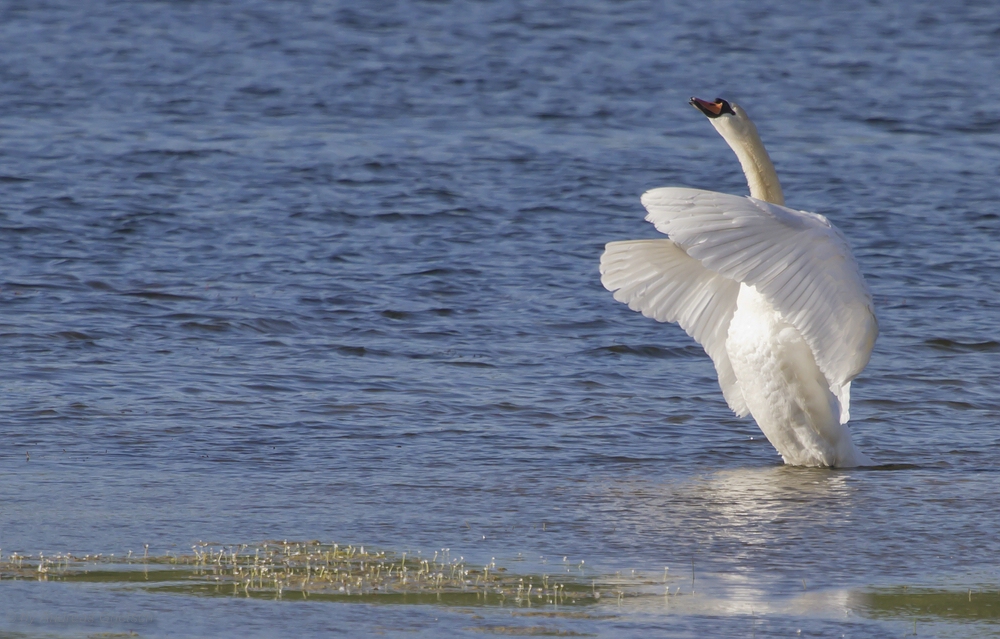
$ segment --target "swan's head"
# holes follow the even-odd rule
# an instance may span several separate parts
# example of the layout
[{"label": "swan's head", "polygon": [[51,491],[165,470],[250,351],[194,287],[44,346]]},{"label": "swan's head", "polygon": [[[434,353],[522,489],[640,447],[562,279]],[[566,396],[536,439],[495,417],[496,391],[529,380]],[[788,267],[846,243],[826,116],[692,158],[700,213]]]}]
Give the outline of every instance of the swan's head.
[{"label": "swan's head", "polygon": [[715,128],[727,141],[745,140],[758,135],[756,128],[743,109],[735,103],[719,98],[712,102],[692,97],[689,103],[708,117]]},{"label": "swan's head", "polygon": [[735,103],[718,98],[713,102],[691,97],[690,104],[707,116],[715,128],[736,154],[747,178],[752,196],[775,204],[783,204],[784,200],[780,185],[772,163],[766,151],[755,126],[744,110]]}]

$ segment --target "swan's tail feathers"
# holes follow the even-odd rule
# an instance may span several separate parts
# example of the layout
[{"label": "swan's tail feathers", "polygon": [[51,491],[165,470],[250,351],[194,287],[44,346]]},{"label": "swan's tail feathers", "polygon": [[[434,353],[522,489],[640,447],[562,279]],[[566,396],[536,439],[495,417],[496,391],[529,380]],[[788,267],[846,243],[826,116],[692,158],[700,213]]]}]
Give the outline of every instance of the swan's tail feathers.
[{"label": "swan's tail feathers", "polygon": [[661,322],[676,322],[703,347],[714,362],[724,396],[731,409],[741,417],[750,413],[732,368],[725,345],[731,320],[735,311],[740,284],[709,270],[669,239],[623,241],[608,243],[601,259],[600,269],[602,285],[614,293],[614,298],[646,316]]},{"label": "swan's tail feathers", "polygon": [[832,386],[831,390],[838,400],[840,407],[840,424],[846,424],[850,418],[850,390],[851,382],[849,381],[840,386]]}]

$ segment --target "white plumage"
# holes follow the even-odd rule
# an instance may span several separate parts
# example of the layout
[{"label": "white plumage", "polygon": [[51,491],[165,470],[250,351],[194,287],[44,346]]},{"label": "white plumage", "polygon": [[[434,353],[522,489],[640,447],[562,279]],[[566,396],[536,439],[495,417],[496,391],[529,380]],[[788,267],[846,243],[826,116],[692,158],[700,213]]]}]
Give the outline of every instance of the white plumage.
[{"label": "white plumage", "polygon": [[868,362],[878,332],[871,296],[843,235],[821,215],[786,208],[776,174],[753,125],[737,105],[720,100],[713,103],[692,99],[692,103],[708,115],[739,158],[750,183],[752,198],[684,188],[657,188],[641,196],[651,222],[671,239],[611,242],[601,258],[602,284],[630,308],[662,322],[676,322],[705,349],[714,362],[725,399],[737,416],[751,414],[787,464],[818,466],[857,466],[872,462],[853,446],[846,423],[849,418],[850,382]]}]

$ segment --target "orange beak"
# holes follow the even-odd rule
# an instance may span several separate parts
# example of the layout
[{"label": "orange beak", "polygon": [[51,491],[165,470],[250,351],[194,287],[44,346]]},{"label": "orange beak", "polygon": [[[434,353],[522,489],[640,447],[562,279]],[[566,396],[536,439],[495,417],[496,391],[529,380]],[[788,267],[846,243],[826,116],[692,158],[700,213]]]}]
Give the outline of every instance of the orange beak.
[{"label": "orange beak", "polygon": [[693,106],[697,108],[710,118],[718,117],[722,111],[723,102],[721,100],[717,100],[714,102],[710,102],[694,97],[692,97],[689,102]]}]

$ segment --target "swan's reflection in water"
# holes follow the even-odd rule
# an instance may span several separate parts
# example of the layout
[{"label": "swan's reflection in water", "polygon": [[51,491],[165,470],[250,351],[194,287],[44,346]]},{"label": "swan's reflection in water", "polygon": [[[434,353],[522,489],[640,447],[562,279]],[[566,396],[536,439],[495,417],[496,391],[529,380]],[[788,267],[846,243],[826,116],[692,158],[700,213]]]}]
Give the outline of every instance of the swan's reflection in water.
[{"label": "swan's reflection in water", "polygon": [[659,552],[669,569],[667,583],[650,588],[670,592],[661,603],[676,609],[718,614],[747,614],[772,610],[777,604],[785,612],[791,604],[802,611],[846,611],[846,592],[837,588],[845,575],[844,556],[840,531],[857,520],[852,479],[857,471],[779,467],[728,469],[655,485],[642,481],[614,486],[619,523],[642,544],[641,553]]},{"label": "swan's reflection in water", "polygon": [[[645,592],[654,596],[626,599],[622,605],[655,614],[740,616],[794,619],[809,617],[828,620],[920,620],[932,624],[959,620],[994,625],[1000,622],[1000,605],[992,547],[995,536],[988,528],[983,496],[992,478],[954,480],[948,473],[912,467],[844,470],[810,469],[776,466],[709,471],[687,476],[612,482],[595,499],[603,502],[605,526],[611,520],[617,532],[609,538],[624,559],[645,566],[670,566],[668,574],[645,571]],[[926,516],[928,505],[949,510],[950,520]]]}]

